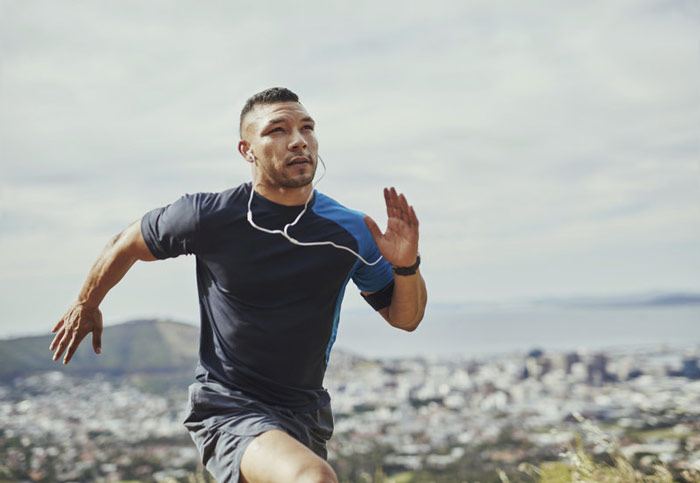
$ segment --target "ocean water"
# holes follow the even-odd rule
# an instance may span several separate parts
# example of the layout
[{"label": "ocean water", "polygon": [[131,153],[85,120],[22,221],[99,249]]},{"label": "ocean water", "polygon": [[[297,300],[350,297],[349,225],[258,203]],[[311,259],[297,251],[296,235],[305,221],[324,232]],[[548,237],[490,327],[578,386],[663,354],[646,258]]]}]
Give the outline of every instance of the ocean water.
[{"label": "ocean water", "polygon": [[428,307],[424,320],[416,331],[409,333],[391,327],[377,314],[361,310],[349,311],[342,314],[335,347],[344,349],[369,357],[403,357],[415,355],[437,357],[475,357],[528,351],[537,348],[554,352],[567,350],[588,351],[640,348],[700,349],[700,304],[659,307],[640,307],[600,308],[537,306],[475,308],[471,307]]}]

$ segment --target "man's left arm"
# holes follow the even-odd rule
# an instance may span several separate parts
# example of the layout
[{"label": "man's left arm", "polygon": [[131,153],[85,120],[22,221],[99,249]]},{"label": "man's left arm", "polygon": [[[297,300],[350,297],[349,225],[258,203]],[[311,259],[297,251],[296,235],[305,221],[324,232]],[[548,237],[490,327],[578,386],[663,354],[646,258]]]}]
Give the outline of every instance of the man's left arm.
[{"label": "man's left arm", "polygon": [[365,222],[373,237],[379,251],[385,260],[399,270],[394,270],[394,287],[390,305],[379,310],[380,315],[393,326],[408,331],[413,331],[418,325],[423,317],[427,300],[427,292],[425,283],[417,267],[413,268],[418,262],[418,249],[419,227],[418,220],[413,207],[409,205],[404,195],[398,194],[393,187],[384,191],[388,220],[386,230],[383,234],[372,218],[365,216]]}]

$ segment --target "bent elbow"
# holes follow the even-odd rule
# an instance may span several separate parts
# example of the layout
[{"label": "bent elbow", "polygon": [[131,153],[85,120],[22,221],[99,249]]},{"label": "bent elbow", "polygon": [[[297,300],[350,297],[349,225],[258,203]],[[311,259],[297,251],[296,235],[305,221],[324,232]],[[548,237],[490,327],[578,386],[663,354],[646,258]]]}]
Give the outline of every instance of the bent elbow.
[{"label": "bent elbow", "polygon": [[411,321],[406,323],[397,323],[391,324],[395,327],[407,332],[412,332],[416,330],[423,318],[423,312],[421,314]]},{"label": "bent elbow", "polygon": [[106,248],[114,248],[123,236],[123,232],[121,232],[111,237],[108,241],[106,245]]}]

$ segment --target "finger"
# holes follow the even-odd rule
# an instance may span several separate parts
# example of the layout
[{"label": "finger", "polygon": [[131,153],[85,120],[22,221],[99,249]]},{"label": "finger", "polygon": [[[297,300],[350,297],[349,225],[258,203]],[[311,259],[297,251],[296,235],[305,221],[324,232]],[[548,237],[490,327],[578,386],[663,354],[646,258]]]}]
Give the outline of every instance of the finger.
[{"label": "finger", "polygon": [[392,197],[394,202],[394,206],[399,214],[400,212],[402,203],[401,202],[401,196],[396,189],[392,187]]},{"label": "finger", "polygon": [[92,341],[93,349],[96,354],[101,354],[101,342],[102,328],[98,327],[93,330],[92,337]]},{"label": "finger", "polygon": [[418,230],[419,222],[413,206],[409,206],[410,211],[410,215],[411,223],[412,227],[415,227],[416,231]]},{"label": "finger", "polygon": [[64,322],[64,321],[63,317],[53,328],[51,331],[53,333],[55,333],[59,328],[63,326]]},{"label": "finger", "polygon": [[364,220],[370,232],[375,240],[375,244],[383,236],[380,229],[374,220],[368,216],[364,216]]},{"label": "finger", "polygon": [[71,340],[66,353],[63,363],[65,366],[69,362],[83,339],[87,334],[79,335],[76,333]]},{"label": "finger", "polygon": [[49,350],[53,351],[56,346],[62,338],[65,332],[62,328],[56,335],[50,345]]},{"label": "finger", "polygon": [[70,360],[77,346],[75,343],[76,339],[76,335],[74,334],[73,338],[71,339],[67,349],[66,352],[65,356],[63,360],[63,364],[66,365]]},{"label": "finger", "polygon": [[53,360],[56,361],[60,358],[64,351],[70,340],[67,333],[64,332],[64,333],[57,347],[53,356]]},{"label": "finger", "polygon": [[63,361],[63,365],[65,365],[69,363],[74,353],[77,348],[77,345],[72,342],[71,341],[71,345],[69,346],[64,359]]},{"label": "finger", "polygon": [[410,224],[409,212],[407,200],[403,194],[398,195],[398,203],[399,213],[400,217],[405,223]]},{"label": "finger", "polygon": [[388,213],[390,218],[401,218],[398,209],[398,197],[395,188],[391,187],[388,193],[388,202],[387,206],[389,211]]},{"label": "finger", "polygon": [[409,224],[409,219],[408,204],[404,195],[402,194],[396,193],[395,206],[395,217],[405,224]]},{"label": "finger", "polygon": [[390,218],[392,217],[392,204],[390,194],[390,192],[388,188],[384,188],[384,193],[385,203],[387,211],[387,217]]}]

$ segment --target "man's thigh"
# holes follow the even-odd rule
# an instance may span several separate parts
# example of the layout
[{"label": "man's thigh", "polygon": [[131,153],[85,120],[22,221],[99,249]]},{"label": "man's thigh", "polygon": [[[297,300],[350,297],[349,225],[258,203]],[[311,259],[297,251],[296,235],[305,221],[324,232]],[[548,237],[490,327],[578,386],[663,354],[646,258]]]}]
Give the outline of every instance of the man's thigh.
[{"label": "man's thigh", "polygon": [[244,453],[240,465],[240,481],[247,483],[299,482],[320,483],[337,483],[337,477],[329,464],[304,445],[283,431],[277,430],[270,430],[258,436],[249,444]]},{"label": "man's thigh", "polygon": [[[330,405],[308,412],[297,412],[282,408],[268,406],[238,391],[233,391],[211,382],[205,384],[197,382],[190,385],[190,401],[187,417],[184,422],[201,456],[202,462],[214,477],[221,483],[238,481],[242,459],[249,445],[268,432],[279,433],[283,435],[281,450],[286,451],[290,445],[283,442],[287,439],[307,450],[322,461],[327,456],[326,443],[333,433],[333,420]],[[263,466],[276,467],[278,459],[274,452],[278,445],[265,443],[264,447],[270,446],[272,452]],[[289,482],[294,480],[285,478],[277,481]],[[324,466],[316,464],[310,468],[319,468]],[[280,438],[272,438],[271,443],[277,442]],[[268,436],[258,442],[268,441]],[[296,446],[292,446],[292,453],[296,454],[294,450]]]}]

